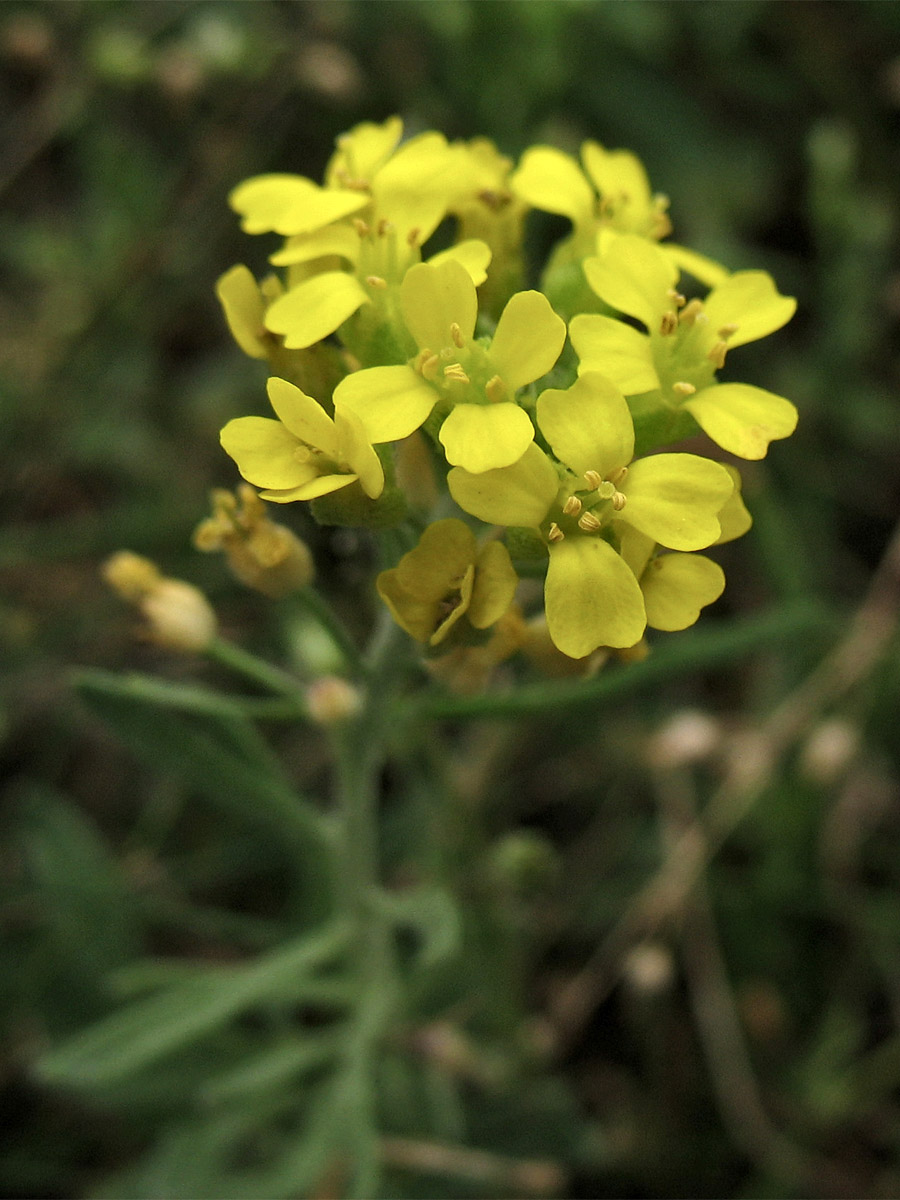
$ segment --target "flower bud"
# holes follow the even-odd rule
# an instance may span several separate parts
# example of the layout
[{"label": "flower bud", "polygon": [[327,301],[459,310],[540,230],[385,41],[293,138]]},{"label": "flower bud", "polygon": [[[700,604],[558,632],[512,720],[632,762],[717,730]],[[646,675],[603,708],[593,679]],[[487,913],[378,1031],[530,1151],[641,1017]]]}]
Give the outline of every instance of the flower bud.
[{"label": "flower bud", "polygon": [[199,651],[205,649],[216,635],[217,621],[215,614],[205,597],[196,587],[184,581],[164,577],[152,561],[127,551],[120,551],[107,560],[102,569],[103,577],[123,599],[136,605],[146,620],[145,636],[160,645],[176,650]]},{"label": "flower bud", "polygon": [[333,726],[351,719],[358,714],[362,706],[362,698],[358,689],[340,676],[326,676],[317,680],[306,689],[305,697],[308,714],[313,721],[322,726]]}]

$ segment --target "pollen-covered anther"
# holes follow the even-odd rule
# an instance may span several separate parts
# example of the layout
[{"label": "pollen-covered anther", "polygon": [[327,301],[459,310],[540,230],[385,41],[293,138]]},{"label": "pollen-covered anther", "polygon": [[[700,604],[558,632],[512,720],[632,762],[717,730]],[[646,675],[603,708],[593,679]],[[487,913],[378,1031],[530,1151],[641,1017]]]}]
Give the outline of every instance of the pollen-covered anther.
[{"label": "pollen-covered anther", "polygon": [[584,473],[584,478],[591,490],[596,490],[603,482],[602,476],[597,471],[590,469]]},{"label": "pollen-covered anther", "polygon": [[672,389],[675,394],[682,397],[686,397],[695,394],[697,390],[694,384],[687,381],[679,381],[672,384]]},{"label": "pollen-covered anther", "polygon": [[492,403],[498,403],[504,401],[507,396],[507,389],[502,379],[499,375],[495,375],[489,379],[485,385],[485,393],[488,399]]},{"label": "pollen-covered anther", "polygon": [[445,379],[469,384],[470,380],[460,363],[453,363],[445,366],[443,372]]},{"label": "pollen-covered anther", "polygon": [[712,362],[717,369],[721,369],[724,365],[728,347],[724,339],[716,342],[707,354],[707,359]]},{"label": "pollen-covered anther", "polygon": [[410,247],[414,247],[418,245],[420,240],[421,232],[417,226],[408,231],[406,239]]},{"label": "pollen-covered anther", "polygon": [[563,508],[563,512],[569,516],[575,516],[582,512],[583,505],[582,501],[577,496],[573,495],[568,497]]},{"label": "pollen-covered anther", "polygon": [[628,476],[628,466],[623,466],[612,471],[608,477],[608,481],[616,487]]},{"label": "pollen-covered anther", "polygon": [[673,288],[669,288],[666,293],[668,297],[678,309],[683,308],[686,303],[686,297]]},{"label": "pollen-covered anther", "polygon": [[732,322],[724,325],[717,331],[719,338],[720,338],[726,341],[739,329],[739,324]]},{"label": "pollen-covered anther", "polygon": [[556,522],[552,522],[549,528],[547,536],[549,542],[553,543],[562,541],[565,537],[565,535]]},{"label": "pollen-covered anther", "polygon": [[388,285],[387,281],[383,277],[375,275],[369,275],[365,277],[367,285],[378,290],[383,290],[387,289]]},{"label": "pollen-covered anther", "polygon": [[679,315],[679,321],[684,324],[689,325],[694,323],[703,312],[703,307],[702,302],[698,299],[693,299],[682,309]]},{"label": "pollen-covered anther", "polygon": [[429,381],[433,381],[437,376],[440,360],[438,355],[431,352],[422,350],[416,361],[416,368],[423,377]]},{"label": "pollen-covered anther", "polygon": [[622,511],[626,503],[626,496],[622,493],[616,490],[611,498],[613,509],[618,512]]},{"label": "pollen-covered anther", "polygon": [[450,331],[451,337],[455,345],[459,348],[463,348],[465,344],[465,340],[462,334],[460,326],[457,322],[452,322],[450,326]]},{"label": "pollen-covered anther", "polygon": [[359,218],[353,218],[352,223],[354,228],[361,239],[368,237],[370,232],[370,227],[366,222]]},{"label": "pollen-covered anther", "polygon": [[388,218],[384,217],[379,220],[377,227],[377,233],[379,237],[383,237],[394,228]]},{"label": "pollen-covered anther", "polygon": [[592,533],[598,531],[601,527],[602,523],[591,511],[584,511],[578,519],[578,527],[585,532]]},{"label": "pollen-covered anther", "polygon": [[668,336],[674,333],[678,326],[679,320],[678,315],[674,310],[669,310],[663,314],[660,325],[660,333],[664,336]]}]

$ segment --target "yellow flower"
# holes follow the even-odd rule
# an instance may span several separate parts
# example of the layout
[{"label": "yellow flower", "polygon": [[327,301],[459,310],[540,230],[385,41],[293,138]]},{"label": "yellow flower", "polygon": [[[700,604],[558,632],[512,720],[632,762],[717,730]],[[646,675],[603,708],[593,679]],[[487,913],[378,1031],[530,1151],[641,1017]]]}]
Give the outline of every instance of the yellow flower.
[{"label": "yellow flower", "polygon": [[636,577],[617,550],[625,526],[668,548],[690,552],[714,543],[721,531],[717,516],[734,491],[734,482],[723,466],[691,454],[658,454],[631,463],[635,435],[626,401],[615,385],[597,373],[585,374],[569,390],[546,390],[537,401],[538,425],[565,471],[562,477],[536,444],[513,466],[476,475],[457,468],[447,477],[451,493],[462,509],[483,520],[503,525],[537,527],[550,553],[544,597],[548,626],[555,645],[573,658],[582,658],[600,646],[628,647],[640,640],[646,622],[643,598]]},{"label": "yellow flower", "polygon": [[780,295],[769,275],[761,271],[742,271],[729,276],[711,290],[706,299],[687,302],[677,291],[678,271],[666,253],[643,238],[624,235],[613,240],[602,256],[587,259],[583,266],[590,286],[606,304],[640,321],[647,329],[644,333],[621,321],[600,314],[581,314],[570,322],[570,336],[581,361],[580,372],[603,371],[628,395],[641,395],[640,412],[663,412],[681,436],[686,431],[673,423],[685,411],[720,447],[744,459],[763,459],[771,441],[789,436],[796,426],[797,410],[788,400],[757,387],[738,383],[717,384],[714,372],[724,364],[727,351],[776,331],[790,319],[797,305],[793,298]]},{"label": "yellow flower", "polygon": [[392,441],[408,436],[428,419],[433,409],[442,420],[439,436],[449,462],[476,473],[508,465],[520,458],[534,437],[531,419],[513,398],[519,389],[546,374],[556,362],[565,340],[565,326],[541,293],[530,291],[515,294],[504,308],[489,347],[474,339],[477,310],[476,290],[466,271],[456,261],[420,265],[408,270],[399,294],[405,324],[420,351],[412,364],[369,368],[347,377],[335,391],[335,406],[356,412],[372,442]]},{"label": "yellow flower", "polygon": [[432,523],[426,528],[415,549],[404,555],[396,567],[382,572],[377,579],[377,590],[397,623],[416,640],[434,647],[440,645],[463,617],[477,630],[487,629],[502,617],[510,607],[518,581],[505,546],[493,540],[479,548],[474,535],[467,525],[454,517]]},{"label": "yellow flower", "polygon": [[327,415],[318,402],[287,381],[272,377],[267,386],[269,398],[278,420],[253,416],[233,419],[221,431],[220,439],[224,449],[235,461],[242,476],[257,487],[263,488],[262,497],[280,503],[296,500],[309,500],[343,488],[357,481],[368,498],[377,498],[384,488],[384,475],[381,463],[355,415],[348,411],[336,411],[334,421]]},{"label": "yellow flower", "polygon": [[195,531],[193,541],[197,548],[206,552],[224,550],[232,571],[241,582],[272,598],[279,598],[308,585],[314,576],[314,566],[309,548],[288,528],[269,519],[264,502],[247,483],[239,485],[236,496],[224,489],[217,489],[212,492],[213,515],[202,522]]}]

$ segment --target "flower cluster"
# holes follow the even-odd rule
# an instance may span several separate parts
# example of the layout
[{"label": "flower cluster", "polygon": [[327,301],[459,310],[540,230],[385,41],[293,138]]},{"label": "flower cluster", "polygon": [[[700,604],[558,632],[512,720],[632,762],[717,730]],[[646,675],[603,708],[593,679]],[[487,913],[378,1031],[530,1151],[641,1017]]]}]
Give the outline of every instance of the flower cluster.
[{"label": "flower cluster", "polygon": [[[541,619],[557,651],[578,661],[605,647],[625,651],[641,642],[646,628],[683,630],[724,590],[722,569],[701,551],[742,534],[750,524],[732,457],[754,461],[793,430],[798,416],[791,402],[761,388],[716,378],[731,350],[781,328],[796,308],[764,271],[734,272],[671,242],[666,198],[652,194],[643,165],[631,154],[587,142],[578,161],[550,147],[532,147],[516,166],[485,140],[454,144],[432,131],[404,140],[401,121],[395,117],[381,124],[363,124],[339,138],[322,185],[288,173],[260,176],[239,184],[230,197],[247,233],[279,236],[270,260],[278,272],[258,282],[244,265],[225,273],[217,288],[231,332],[245,353],[269,362],[268,396],[273,413],[229,420],[220,439],[244,478],[270,502],[308,501],[322,523],[404,527],[419,543],[377,579],[377,591],[395,620],[434,657],[502,643],[504,655],[525,643],[531,624],[516,605],[520,570],[545,577]],[[523,230],[531,208],[566,216],[573,226],[544,266],[540,290],[523,289]]]}]

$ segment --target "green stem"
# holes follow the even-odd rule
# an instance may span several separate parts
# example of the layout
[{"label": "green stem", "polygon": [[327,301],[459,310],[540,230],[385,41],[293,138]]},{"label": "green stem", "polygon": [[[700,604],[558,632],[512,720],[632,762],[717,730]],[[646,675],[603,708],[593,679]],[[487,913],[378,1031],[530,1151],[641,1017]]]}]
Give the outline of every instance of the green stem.
[{"label": "green stem", "polygon": [[363,673],[364,669],[359,649],[351,635],[332,607],[314,587],[305,587],[296,597],[330,637],[343,656],[348,666],[355,675]]},{"label": "green stem", "polygon": [[206,648],[206,654],[210,659],[255,682],[270,691],[282,696],[296,698],[303,695],[303,684],[298,678],[276,667],[235,645],[215,637]]}]

